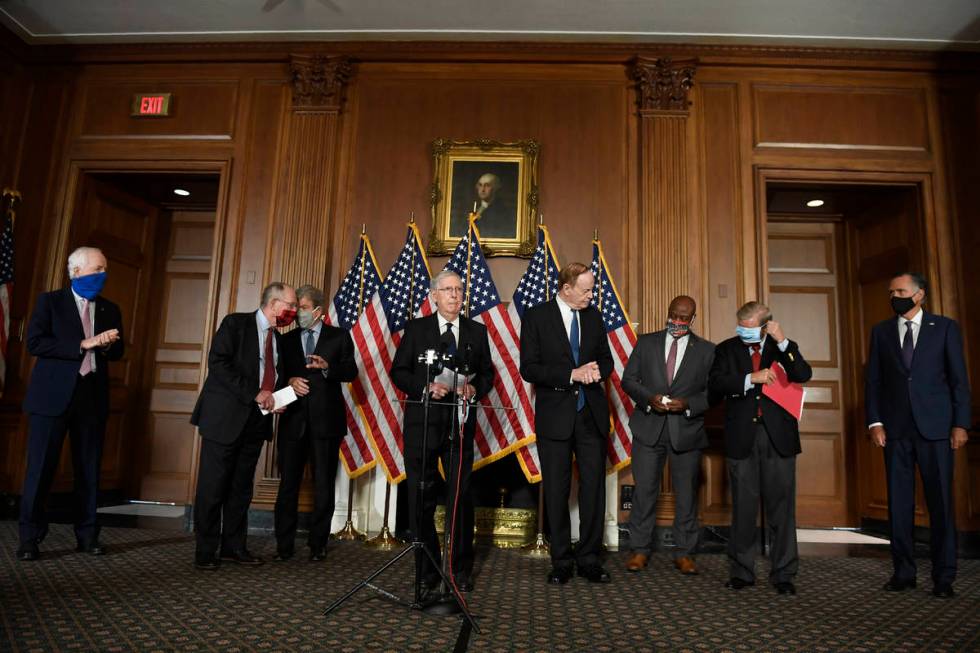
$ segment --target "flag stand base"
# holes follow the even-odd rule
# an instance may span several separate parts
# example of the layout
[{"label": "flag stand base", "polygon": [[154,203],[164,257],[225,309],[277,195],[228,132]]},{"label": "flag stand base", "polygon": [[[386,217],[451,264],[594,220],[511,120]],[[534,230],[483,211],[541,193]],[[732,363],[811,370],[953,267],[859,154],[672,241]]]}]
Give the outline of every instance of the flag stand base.
[{"label": "flag stand base", "polygon": [[522,547],[526,555],[532,557],[541,558],[550,556],[550,550],[548,544],[544,541],[544,536],[542,532],[538,532],[535,542]]},{"label": "flag stand base", "polygon": [[391,551],[405,544],[392,534],[387,525],[385,525],[379,534],[365,542],[365,546],[374,549],[384,551]]},{"label": "flag stand base", "polygon": [[355,529],[351,520],[349,519],[341,530],[331,535],[335,539],[345,541],[356,541],[365,539],[365,535]]}]

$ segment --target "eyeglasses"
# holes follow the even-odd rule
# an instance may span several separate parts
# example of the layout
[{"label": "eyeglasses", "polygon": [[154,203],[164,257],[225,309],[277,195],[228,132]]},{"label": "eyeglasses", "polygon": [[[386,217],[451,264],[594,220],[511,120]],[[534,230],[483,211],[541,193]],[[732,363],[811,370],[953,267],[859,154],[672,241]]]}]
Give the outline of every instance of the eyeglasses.
[{"label": "eyeglasses", "polygon": [[446,287],[437,289],[438,292],[449,294],[463,294],[463,287]]}]

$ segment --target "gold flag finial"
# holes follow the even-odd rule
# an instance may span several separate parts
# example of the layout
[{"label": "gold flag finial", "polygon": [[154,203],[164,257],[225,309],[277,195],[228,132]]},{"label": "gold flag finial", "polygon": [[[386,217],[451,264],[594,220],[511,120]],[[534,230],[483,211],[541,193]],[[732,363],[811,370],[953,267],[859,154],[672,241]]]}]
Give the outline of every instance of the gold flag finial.
[{"label": "gold flag finial", "polygon": [[544,221],[543,213],[539,213],[539,225],[542,225],[543,227]]},{"label": "gold flag finial", "polygon": [[410,224],[414,224],[415,222],[415,212],[413,211],[411,211],[410,216]]},{"label": "gold flag finial", "polygon": [[594,237],[593,239],[597,241],[598,239],[598,228],[594,229]]},{"label": "gold flag finial", "polygon": [[366,224],[364,223],[362,223],[361,235],[366,235]]}]

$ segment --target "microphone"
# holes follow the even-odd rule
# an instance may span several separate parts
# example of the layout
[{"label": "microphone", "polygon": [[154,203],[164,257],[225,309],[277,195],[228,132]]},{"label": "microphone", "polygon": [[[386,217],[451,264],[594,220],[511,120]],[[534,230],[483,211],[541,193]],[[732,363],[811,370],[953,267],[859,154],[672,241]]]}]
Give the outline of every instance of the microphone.
[{"label": "microphone", "polygon": [[464,374],[471,374],[472,348],[472,344],[468,342],[464,346],[461,360],[459,366],[459,373]]}]

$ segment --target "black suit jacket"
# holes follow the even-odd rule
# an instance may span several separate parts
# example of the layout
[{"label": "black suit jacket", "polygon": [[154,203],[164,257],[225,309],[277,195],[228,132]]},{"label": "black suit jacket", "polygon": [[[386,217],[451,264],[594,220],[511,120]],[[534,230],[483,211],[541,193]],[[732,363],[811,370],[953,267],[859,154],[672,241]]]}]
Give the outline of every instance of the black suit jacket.
[{"label": "black suit jacket", "polygon": [[[428,316],[412,320],[407,323],[390,369],[391,378],[397,388],[406,394],[408,399],[417,401],[422,399],[423,391],[428,385],[425,365],[418,362],[418,357],[429,349],[440,350],[440,335],[437,313]],[[468,351],[470,368],[475,375],[471,382],[476,390],[476,400],[483,398],[493,386],[494,372],[486,326],[460,315],[460,321],[457,354],[461,362]],[[444,401],[431,400],[429,411],[428,447],[434,449],[441,445],[447,429],[452,423],[452,406],[446,404],[455,400],[455,395],[447,395]],[[407,404],[405,408],[404,427],[405,446],[406,452],[411,448],[418,447],[421,441],[424,416],[423,406],[416,404]],[[464,436],[471,438],[475,430],[476,411],[472,410],[465,426]]]},{"label": "black suit jacket", "polygon": [[521,326],[521,352],[520,368],[521,376],[535,387],[535,424],[536,436],[554,440],[568,440],[572,435],[576,413],[577,393],[583,391],[600,433],[609,434],[609,413],[604,382],[613,372],[613,362],[602,318],[597,309],[591,306],[579,311],[580,340],[579,353],[579,365],[595,361],[598,365],[603,382],[584,385],[570,382],[571,372],[576,366],[556,299],[531,308],[524,313]]},{"label": "black suit jacket", "polygon": [[[760,404],[762,409],[762,419],[775,449],[783,456],[798,455],[801,451],[797,420],[777,404],[762,394],[762,384],[754,384],[746,394],[744,390],[745,376],[753,371],[748,347],[736,336],[717,345],[709,382],[709,393],[715,397],[725,399],[725,422],[724,433],[726,456],[735,459],[743,459],[751,455],[757,424],[756,415]],[[781,352],[772,337],[766,337],[762,347],[760,369],[768,368],[776,361],[781,363],[791,381],[804,384],[812,377],[812,370],[799,351],[798,344],[790,340],[785,352]]]},{"label": "black suit jacket", "polygon": [[[83,357],[80,346],[85,335],[74,295],[70,288],[40,294],[27,329],[27,349],[36,360],[23,404],[24,412],[48,416],[59,416],[67,410],[72,397]],[[96,348],[95,353],[96,363],[95,376],[97,403],[93,408],[100,419],[107,419],[109,404],[109,387],[108,362],[120,359],[125,351],[121,315],[118,305],[98,295],[95,300],[94,335],[110,329],[119,329],[120,338],[107,349]]]},{"label": "black suit jacket", "polygon": [[286,380],[295,377],[302,377],[308,379],[310,392],[288,406],[284,414],[280,417],[279,438],[300,438],[308,428],[311,437],[322,439],[343,437],[347,431],[345,403],[342,394],[342,383],[353,381],[357,374],[353,343],[349,332],[341,328],[323,324],[314,352],[328,362],[327,370],[307,369],[303,345],[305,330],[298,328],[287,333],[280,339]]},{"label": "black suit jacket", "polygon": [[[191,417],[191,423],[197,426],[202,437],[225,444],[233,443],[240,435],[252,411],[257,408],[255,397],[260,392],[261,381],[259,367],[259,346],[255,312],[229,314],[223,320],[213,339],[208,358],[208,375]],[[284,387],[287,382],[283,366],[282,336],[274,329],[274,335],[278,352],[276,390]],[[263,427],[266,439],[271,439],[273,422],[271,413],[263,418]]]},{"label": "black suit jacket", "polygon": [[[667,332],[664,330],[640,336],[624,370],[622,386],[636,404],[629,423],[633,438],[651,446],[659,441],[666,422],[671,445],[678,452],[707,447],[709,443],[704,427],[704,414],[709,407],[707,387],[709,375],[714,359],[715,344],[690,333],[680,366],[676,369],[672,383],[667,384],[665,347]],[[691,417],[681,413],[659,413],[648,409],[650,398],[657,394],[687,399]]]}]

